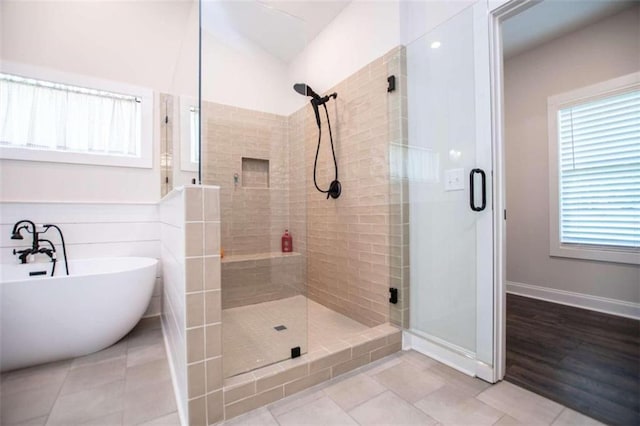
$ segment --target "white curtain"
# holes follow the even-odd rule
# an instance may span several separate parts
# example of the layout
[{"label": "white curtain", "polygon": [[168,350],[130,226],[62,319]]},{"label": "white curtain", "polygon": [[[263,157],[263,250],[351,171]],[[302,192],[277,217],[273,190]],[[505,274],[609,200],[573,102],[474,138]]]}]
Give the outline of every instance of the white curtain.
[{"label": "white curtain", "polygon": [[189,116],[190,120],[189,126],[190,130],[190,161],[197,164],[199,160],[200,153],[199,152],[198,134],[199,124],[199,112],[196,106],[190,107],[190,112]]},{"label": "white curtain", "polygon": [[137,97],[31,79],[0,73],[0,143],[11,146],[40,149],[114,155],[140,156],[141,143],[141,103]]},{"label": "white curtain", "polygon": [[439,181],[439,175],[440,171],[439,164],[439,154],[429,149],[392,143],[390,149],[390,169],[391,177],[396,178],[408,179],[415,182],[435,183]]}]

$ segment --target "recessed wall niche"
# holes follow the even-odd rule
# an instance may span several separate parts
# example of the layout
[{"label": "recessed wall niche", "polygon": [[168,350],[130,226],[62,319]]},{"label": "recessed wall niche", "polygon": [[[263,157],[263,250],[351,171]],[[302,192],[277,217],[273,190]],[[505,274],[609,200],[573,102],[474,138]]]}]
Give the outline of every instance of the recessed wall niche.
[{"label": "recessed wall niche", "polygon": [[248,158],[242,157],[242,186],[252,188],[269,188],[269,160],[262,159]]}]

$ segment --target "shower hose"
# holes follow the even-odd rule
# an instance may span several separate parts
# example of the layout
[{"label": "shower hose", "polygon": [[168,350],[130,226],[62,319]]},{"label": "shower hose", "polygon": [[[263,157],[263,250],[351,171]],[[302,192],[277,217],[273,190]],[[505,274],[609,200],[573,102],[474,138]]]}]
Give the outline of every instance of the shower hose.
[{"label": "shower hose", "polygon": [[338,168],[335,151],[330,120],[326,104],[323,104],[327,120],[332,154],[334,164],[335,176],[328,189],[326,190],[321,189],[318,185],[316,176],[317,172],[317,165],[322,136],[322,127],[319,123],[319,133],[316,153],[315,155],[313,175],[315,188],[320,192],[327,194],[327,199],[331,196],[336,199],[341,193],[341,185],[338,179]]}]

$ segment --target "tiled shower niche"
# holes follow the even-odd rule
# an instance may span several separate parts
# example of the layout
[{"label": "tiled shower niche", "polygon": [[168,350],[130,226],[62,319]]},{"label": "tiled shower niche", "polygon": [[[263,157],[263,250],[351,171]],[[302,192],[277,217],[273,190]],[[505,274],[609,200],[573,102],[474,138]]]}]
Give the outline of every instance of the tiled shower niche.
[{"label": "tiled shower niche", "polygon": [[242,186],[248,188],[269,188],[269,160],[262,159],[248,158],[242,157]]}]

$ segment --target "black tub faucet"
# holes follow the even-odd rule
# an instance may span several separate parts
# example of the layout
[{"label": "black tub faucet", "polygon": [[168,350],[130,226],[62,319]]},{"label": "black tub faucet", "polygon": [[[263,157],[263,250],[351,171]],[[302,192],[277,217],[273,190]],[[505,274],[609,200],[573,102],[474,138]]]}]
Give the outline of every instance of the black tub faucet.
[{"label": "black tub faucet", "polygon": [[[62,246],[65,265],[65,271],[68,276],[69,271],[65,240],[61,230],[56,224],[45,224],[41,225],[42,232],[38,233],[35,223],[29,220],[20,220],[13,227],[11,238],[13,240],[23,240],[24,238],[20,231],[25,230],[32,234],[33,239],[31,248],[20,250],[13,250],[13,254],[18,256],[22,264],[27,264],[28,256],[34,254],[46,254],[54,264],[52,270],[52,277],[55,271],[55,263],[57,262],[55,245],[49,239],[40,239],[39,236],[46,233],[52,228],[56,230],[60,238]],[[48,243],[51,248],[40,247],[40,242]]]},{"label": "black tub faucet", "polygon": [[[37,253],[39,249],[38,234],[36,226],[32,221],[28,220],[21,220],[14,224],[11,237],[12,240],[23,240],[24,238],[21,232],[23,229],[32,234],[32,247],[28,249],[20,250],[13,250],[13,254],[18,255],[22,264],[27,263],[27,259],[29,255]],[[32,228],[29,231],[29,225]]]}]

